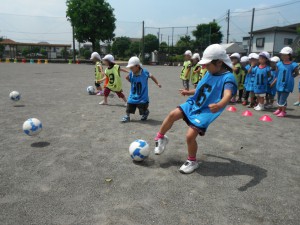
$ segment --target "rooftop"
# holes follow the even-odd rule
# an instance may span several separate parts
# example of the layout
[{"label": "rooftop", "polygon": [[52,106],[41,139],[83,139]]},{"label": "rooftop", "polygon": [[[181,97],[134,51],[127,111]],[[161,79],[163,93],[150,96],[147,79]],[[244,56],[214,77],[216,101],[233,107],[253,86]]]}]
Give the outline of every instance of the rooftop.
[{"label": "rooftop", "polygon": [[50,47],[71,47],[71,45],[69,44],[50,44],[46,42],[34,43],[30,43],[16,42],[10,39],[3,39],[3,40],[0,44],[4,45],[19,46],[33,46]]}]

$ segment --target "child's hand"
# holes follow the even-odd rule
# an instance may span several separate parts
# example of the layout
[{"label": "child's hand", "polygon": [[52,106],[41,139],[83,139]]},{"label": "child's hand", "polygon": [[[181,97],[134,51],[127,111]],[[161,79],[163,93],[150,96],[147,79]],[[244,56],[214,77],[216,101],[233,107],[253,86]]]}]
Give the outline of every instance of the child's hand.
[{"label": "child's hand", "polygon": [[157,85],[160,89],[162,86],[161,84],[157,84]]},{"label": "child's hand", "polygon": [[179,91],[182,96],[184,96],[188,95],[188,91],[183,89],[180,89]]},{"label": "child's hand", "polygon": [[221,108],[220,107],[218,104],[211,104],[207,107],[209,107],[211,112],[214,113],[218,112]]}]

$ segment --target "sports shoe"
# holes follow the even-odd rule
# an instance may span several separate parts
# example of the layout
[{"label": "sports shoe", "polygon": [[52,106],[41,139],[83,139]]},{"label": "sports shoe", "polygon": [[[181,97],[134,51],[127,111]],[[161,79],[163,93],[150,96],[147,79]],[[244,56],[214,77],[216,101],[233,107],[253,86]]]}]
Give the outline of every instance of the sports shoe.
[{"label": "sports shoe", "polygon": [[141,121],[146,121],[147,120],[150,113],[150,112],[151,111],[147,110],[144,115],[141,116]]},{"label": "sports shoe", "polygon": [[260,104],[254,108],[254,110],[259,111],[265,110],[264,109],[264,105]]},{"label": "sports shoe", "polygon": [[121,120],[121,122],[125,123],[130,122],[130,117],[128,115],[124,116]]},{"label": "sports shoe", "polygon": [[300,106],[300,102],[298,101],[293,104],[295,106]]},{"label": "sports shoe", "polygon": [[165,134],[164,138],[161,138],[156,141],[155,142],[156,146],[154,150],[154,152],[156,155],[160,155],[161,154],[165,151],[166,147],[167,143],[168,145],[169,140],[167,136]]},{"label": "sports shoe", "polygon": [[102,101],[98,104],[101,105],[107,105],[109,104],[103,101]]},{"label": "sports shoe", "polygon": [[193,172],[199,167],[199,163],[197,161],[193,161],[187,160],[180,168],[179,170],[180,172],[185,174],[189,174]]},{"label": "sports shoe", "polygon": [[236,99],[234,98],[233,98],[229,101],[232,103],[236,103]]},{"label": "sports shoe", "polygon": [[281,113],[281,111],[282,110],[278,109],[273,113],[273,115],[277,115]]},{"label": "sports shoe", "polygon": [[286,114],[288,113],[281,111],[278,115],[277,113],[277,117],[286,117]]},{"label": "sports shoe", "polygon": [[100,91],[95,95],[99,96],[103,96],[105,94],[101,91]]},{"label": "sports shoe", "polygon": [[274,108],[273,104],[269,104],[265,105],[265,107],[266,109],[270,109]]},{"label": "sports shoe", "polygon": [[244,106],[246,106],[247,105],[247,101],[243,101],[242,104]]}]

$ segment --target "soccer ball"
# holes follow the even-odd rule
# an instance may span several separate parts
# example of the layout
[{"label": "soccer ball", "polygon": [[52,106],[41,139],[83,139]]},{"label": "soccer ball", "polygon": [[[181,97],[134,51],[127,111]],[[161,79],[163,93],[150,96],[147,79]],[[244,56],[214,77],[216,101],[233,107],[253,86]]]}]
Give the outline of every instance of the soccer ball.
[{"label": "soccer ball", "polygon": [[35,136],[41,132],[42,130],[42,125],[41,121],[35,118],[31,118],[27,120],[23,123],[23,129],[24,133],[28,135],[29,136]]},{"label": "soccer ball", "polygon": [[87,89],[88,94],[91,95],[95,94],[95,88],[92,86],[88,86]]},{"label": "soccer ball", "polygon": [[9,96],[11,100],[15,101],[19,101],[21,98],[21,94],[17,91],[12,91]]},{"label": "soccer ball", "polygon": [[137,140],[133,142],[132,142],[129,148],[129,152],[131,157],[134,161],[142,161],[149,156],[150,152],[149,146],[147,142],[143,140]]}]

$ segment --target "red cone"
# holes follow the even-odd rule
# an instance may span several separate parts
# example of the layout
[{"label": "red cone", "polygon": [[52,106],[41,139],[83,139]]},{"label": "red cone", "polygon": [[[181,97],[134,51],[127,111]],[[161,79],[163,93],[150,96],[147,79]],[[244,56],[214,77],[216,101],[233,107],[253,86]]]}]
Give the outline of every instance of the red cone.
[{"label": "red cone", "polygon": [[232,112],[236,112],[238,110],[233,106],[229,106],[227,109],[227,111]]},{"label": "red cone", "polygon": [[263,115],[260,119],[260,121],[267,122],[272,122],[272,118],[271,117],[267,115]]},{"label": "red cone", "polygon": [[242,116],[249,117],[253,116],[252,112],[248,110],[247,110],[243,112],[242,115]]}]

